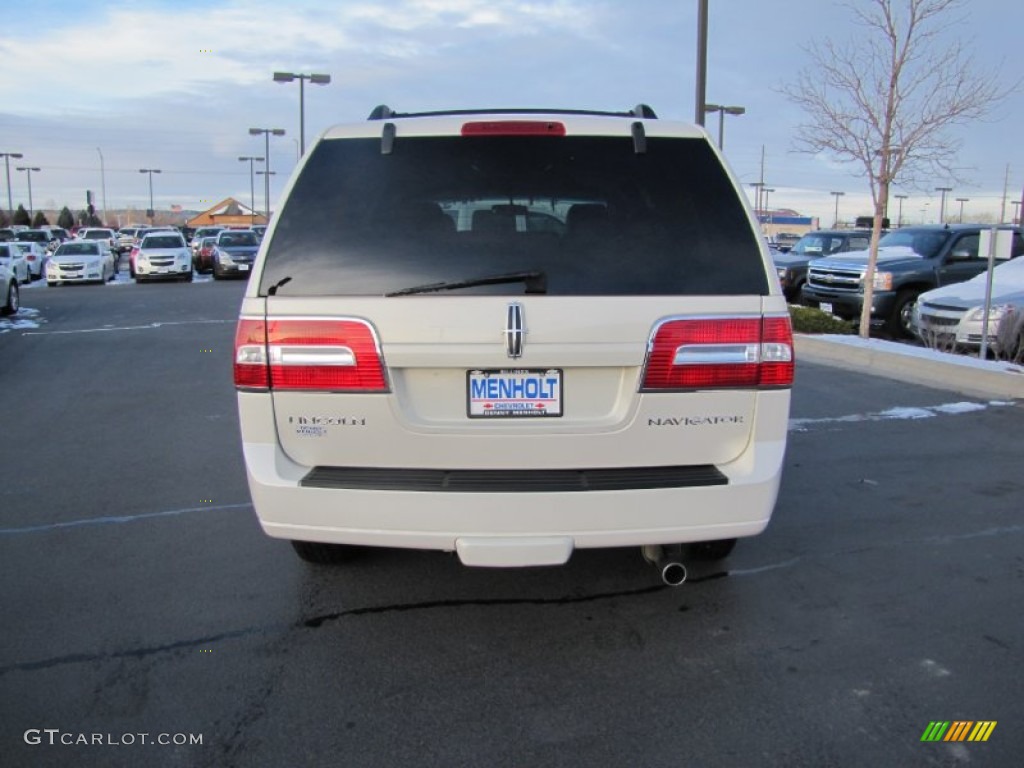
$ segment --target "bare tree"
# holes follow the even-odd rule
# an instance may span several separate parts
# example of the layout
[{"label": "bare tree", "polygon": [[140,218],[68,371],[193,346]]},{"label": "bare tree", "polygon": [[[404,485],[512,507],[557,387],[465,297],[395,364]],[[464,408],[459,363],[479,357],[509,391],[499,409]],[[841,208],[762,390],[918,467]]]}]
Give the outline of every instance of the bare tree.
[{"label": "bare tree", "polygon": [[1001,87],[993,75],[979,71],[957,35],[943,35],[957,23],[962,0],[852,0],[843,3],[863,30],[843,46],[828,40],[807,47],[813,65],[799,74],[795,82],[781,90],[787,98],[804,109],[811,120],[796,131],[797,152],[826,153],[842,161],[859,164],[871,187],[874,216],[869,262],[864,280],[864,298],[859,334],[868,338],[881,222],[888,207],[889,187],[898,180],[911,186],[932,179],[962,180],[953,162],[962,142],[951,135],[950,128],[980,118],[1018,87]]}]

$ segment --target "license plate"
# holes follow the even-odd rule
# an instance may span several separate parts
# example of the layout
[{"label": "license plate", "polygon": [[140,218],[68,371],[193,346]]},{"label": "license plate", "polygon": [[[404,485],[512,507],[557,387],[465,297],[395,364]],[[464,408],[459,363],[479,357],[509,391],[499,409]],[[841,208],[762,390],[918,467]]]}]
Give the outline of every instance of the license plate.
[{"label": "license plate", "polygon": [[238,267],[239,271],[248,271],[251,265],[247,264],[238,264]]},{"label": "license plate", "polygon": [[820,310],[827,313],[831,314],[833,310],[833,306],[832,303],[825,302],[821,302],[819,306]]},{"label": "license plate", "polygon": [[497,370],[477,370],[467,371],[467,413],[470,418],[515,418],[560,417],[562,413],[562,369],[528,370],[501,369]]}]

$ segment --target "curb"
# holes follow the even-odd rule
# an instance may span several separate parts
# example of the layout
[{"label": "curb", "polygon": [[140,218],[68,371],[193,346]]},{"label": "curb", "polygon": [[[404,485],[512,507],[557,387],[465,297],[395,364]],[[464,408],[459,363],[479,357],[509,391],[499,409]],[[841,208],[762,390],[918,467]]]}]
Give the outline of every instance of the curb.
[{"label": "curb", "polygon": [[796,334],[794,338],[797,360],[823,364],[978,397],[1024,399],[1024,367],[1010,363],[979,360],[878,339],[863,339],[858,336]]}]

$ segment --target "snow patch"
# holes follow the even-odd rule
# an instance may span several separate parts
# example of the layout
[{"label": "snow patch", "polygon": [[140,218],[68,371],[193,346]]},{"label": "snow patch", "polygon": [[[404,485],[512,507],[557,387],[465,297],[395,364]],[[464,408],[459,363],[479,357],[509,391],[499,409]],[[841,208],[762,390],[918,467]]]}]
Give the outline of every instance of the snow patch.
[{"label": "snow patch", "polygon": [[914,407],[895,407],[873,415],[875,420],[886,420],[890,419],[899,420],[912,420],[930,418],[936,414],[930,409]]},{"label": "snow patch", "polygon": [[923,407],[894,407],[884,411],[819,418],[799,418],[789,419],[789,431],[806,431],[809,427],[826,424],[871,422],[897,420],[917,420],[931,418],[940,415],[958,415],[983,411],[991,407],[1001,407],[1013,405],[1010,401],[991,401],[987,403],[962,401]]},{"label": "snow patch", "polygon": [[932,409],[940,413],[951,414],[969,413],[984,410],[988,407],[985,403],[959,402],[957,403],[952,403],[936,406]]},{"label": "snow patch", "polygon": [[46,321],[41,316],[39,310],[22,306],[14,316],[0,318],[0,335],[11,331],[37,329]]},{"label": "snow patch", "polygon": [[949,676],[952,674],[949,670],[930,659],[924,659],[920,665],[924,671],[935,677],[944,677]]}]

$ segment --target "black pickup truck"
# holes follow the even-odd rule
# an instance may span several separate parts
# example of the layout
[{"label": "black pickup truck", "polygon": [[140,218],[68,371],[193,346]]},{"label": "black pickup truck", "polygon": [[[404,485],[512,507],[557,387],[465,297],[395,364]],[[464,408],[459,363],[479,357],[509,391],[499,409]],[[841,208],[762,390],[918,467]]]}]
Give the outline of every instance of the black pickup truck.
[{"label": "black pickup truck", "polygon": [[806,233],[795,242],[790,250],[786,252],[773,253],[772,257],[787,301],[792,304],[802,304],[802,291],[807,275],[808,265],[812,260],[845,252],[866,250],[870,246],[871,231],[867,229],[849,229],[845,230],[817,230]]},{"label": "black pickup truck", "polygon": [[[923,292],[943,285],[965,281],[984,271],[987,265],[987,253],[979,253],[980,233],[992,227],[978,224],[949,224],[899,228],[881,236],[874,280],[872,324],[882,324],[891,335],[903,337],[912,337],[911,319],[916,298]],[[863,305],[864,281],[869,252],[864,250],[811,261],[802,294],[803,302],[849,320],[859,319]],[[1001,225],[997,228],[1014,231],[1011,257],[1024,254],[1024,236],[1020,227]]]}]

